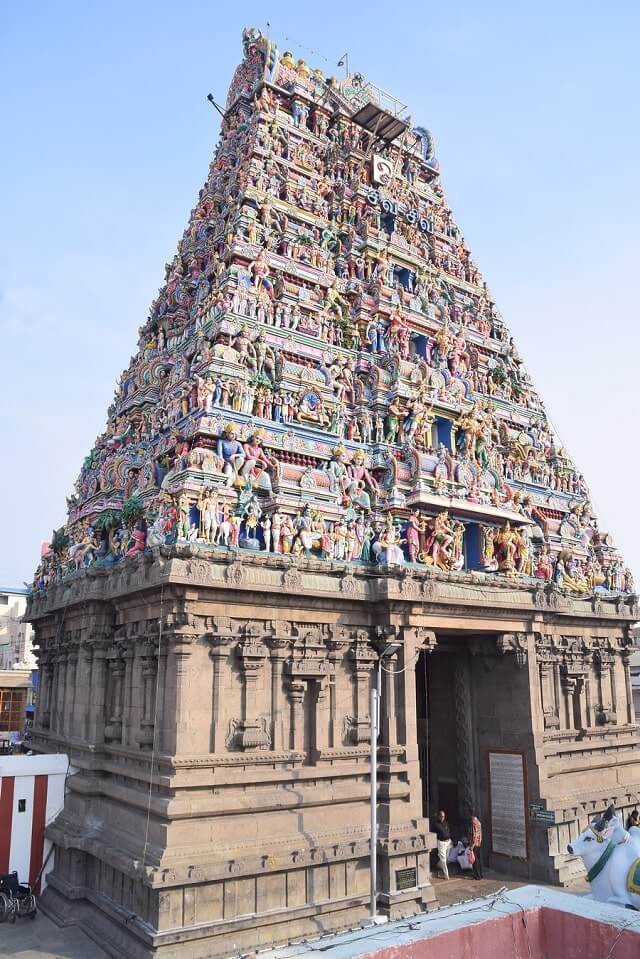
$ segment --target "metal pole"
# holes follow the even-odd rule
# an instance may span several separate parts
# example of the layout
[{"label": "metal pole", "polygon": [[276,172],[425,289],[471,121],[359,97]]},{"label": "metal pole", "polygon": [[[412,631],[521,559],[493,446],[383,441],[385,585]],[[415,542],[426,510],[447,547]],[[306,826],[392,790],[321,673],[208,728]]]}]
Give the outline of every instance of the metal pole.
[{"label": "metal pole", "polygon": [[379,674],[378,670],[376,677],[376,682],[371,690],[370,705],[370,915],[372,919],[376,919],[377,909],[376,893],[377,889],[377,722],[378,700],[377,678]]}]

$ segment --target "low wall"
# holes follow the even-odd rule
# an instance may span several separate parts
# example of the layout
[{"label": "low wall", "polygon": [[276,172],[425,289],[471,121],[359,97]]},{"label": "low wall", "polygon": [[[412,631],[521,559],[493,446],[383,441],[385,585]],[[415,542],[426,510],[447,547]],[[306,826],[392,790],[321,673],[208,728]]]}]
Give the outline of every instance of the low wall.
[{"label": "low wall", "polygon": [[470,959],[525,956],[529,959],[602,959],[610,955],[614,959],[637,959],[640,954],[640,914],[578,896],[536,886],[526,887],[464,903],[407,921],[400,921],[323,938],[319,941],[281,948],[263,954],[264,959],[291,959],[316,954],[320,948],[334,959]]}]

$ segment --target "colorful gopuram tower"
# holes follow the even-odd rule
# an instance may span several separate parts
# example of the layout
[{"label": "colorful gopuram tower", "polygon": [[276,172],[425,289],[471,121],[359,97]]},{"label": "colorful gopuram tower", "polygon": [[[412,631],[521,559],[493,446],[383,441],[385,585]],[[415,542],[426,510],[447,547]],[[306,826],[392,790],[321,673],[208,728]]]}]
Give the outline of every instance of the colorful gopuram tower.
[{"label": "colorful gopuram tower", "polygon": [[429,859],[435,842],[428,820],[442,807],[459,837],[474,807],[484,824],[486,862],[509,876],[568,882],[580,868],[565,848],[593,812],[613,801],[623,810],[640,799],[640,753],[629,678],[630,625],[639,615],[631,578],[609,536],[598,529],[584,480],[557,439],[514,344],[446,203],[431,133],[410,123],[403,106],[358,74],[337,81],[312,70],[254,30],[247,30],[210,171],[108,412],[108,423],[82,466],[68,512],[36,574],[29,609],[39,651],[41,681],[34,748],[70,754],[67,805],[49,829],[56,856],[43,903],[61,919],[72,915],[116,957],[222,957],[356,923],[367,915],[369,899],[370,691],[381,668],[382,702],[378,758],[377,909],[391,916],[407,915],[436,904]]}]

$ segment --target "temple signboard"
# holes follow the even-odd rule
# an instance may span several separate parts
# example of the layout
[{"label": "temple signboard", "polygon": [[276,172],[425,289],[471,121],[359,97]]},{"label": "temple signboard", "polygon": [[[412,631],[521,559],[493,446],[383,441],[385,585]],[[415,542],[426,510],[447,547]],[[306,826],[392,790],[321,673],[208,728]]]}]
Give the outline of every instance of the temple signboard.
[{"label": "temple signboard", "polygon": [[527,817],[524,760],[522,753],[489,752],[489,769],[492,851],[499,854],[522,859],[527,859],[527,833],[526,829]]}]

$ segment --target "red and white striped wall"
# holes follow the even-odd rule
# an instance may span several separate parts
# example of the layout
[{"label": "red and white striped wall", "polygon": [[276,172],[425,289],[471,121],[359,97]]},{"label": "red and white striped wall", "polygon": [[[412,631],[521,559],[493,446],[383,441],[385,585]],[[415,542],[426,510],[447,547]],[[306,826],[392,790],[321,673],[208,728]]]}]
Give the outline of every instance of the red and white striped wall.
[{"label": "red and white striped wall", "polygon": [[51,843],[45,837],[45,827],[63,810],[65,781],[69,765],[68,757],[62,753],[30,756],[20,755],[0,758],[0,875],[17,870],[20,882],[29,882],[38,894],[46,884],[46,875],[53,866],[53,856],[49,857],[38,884],[37,879],[50,851]]}]

